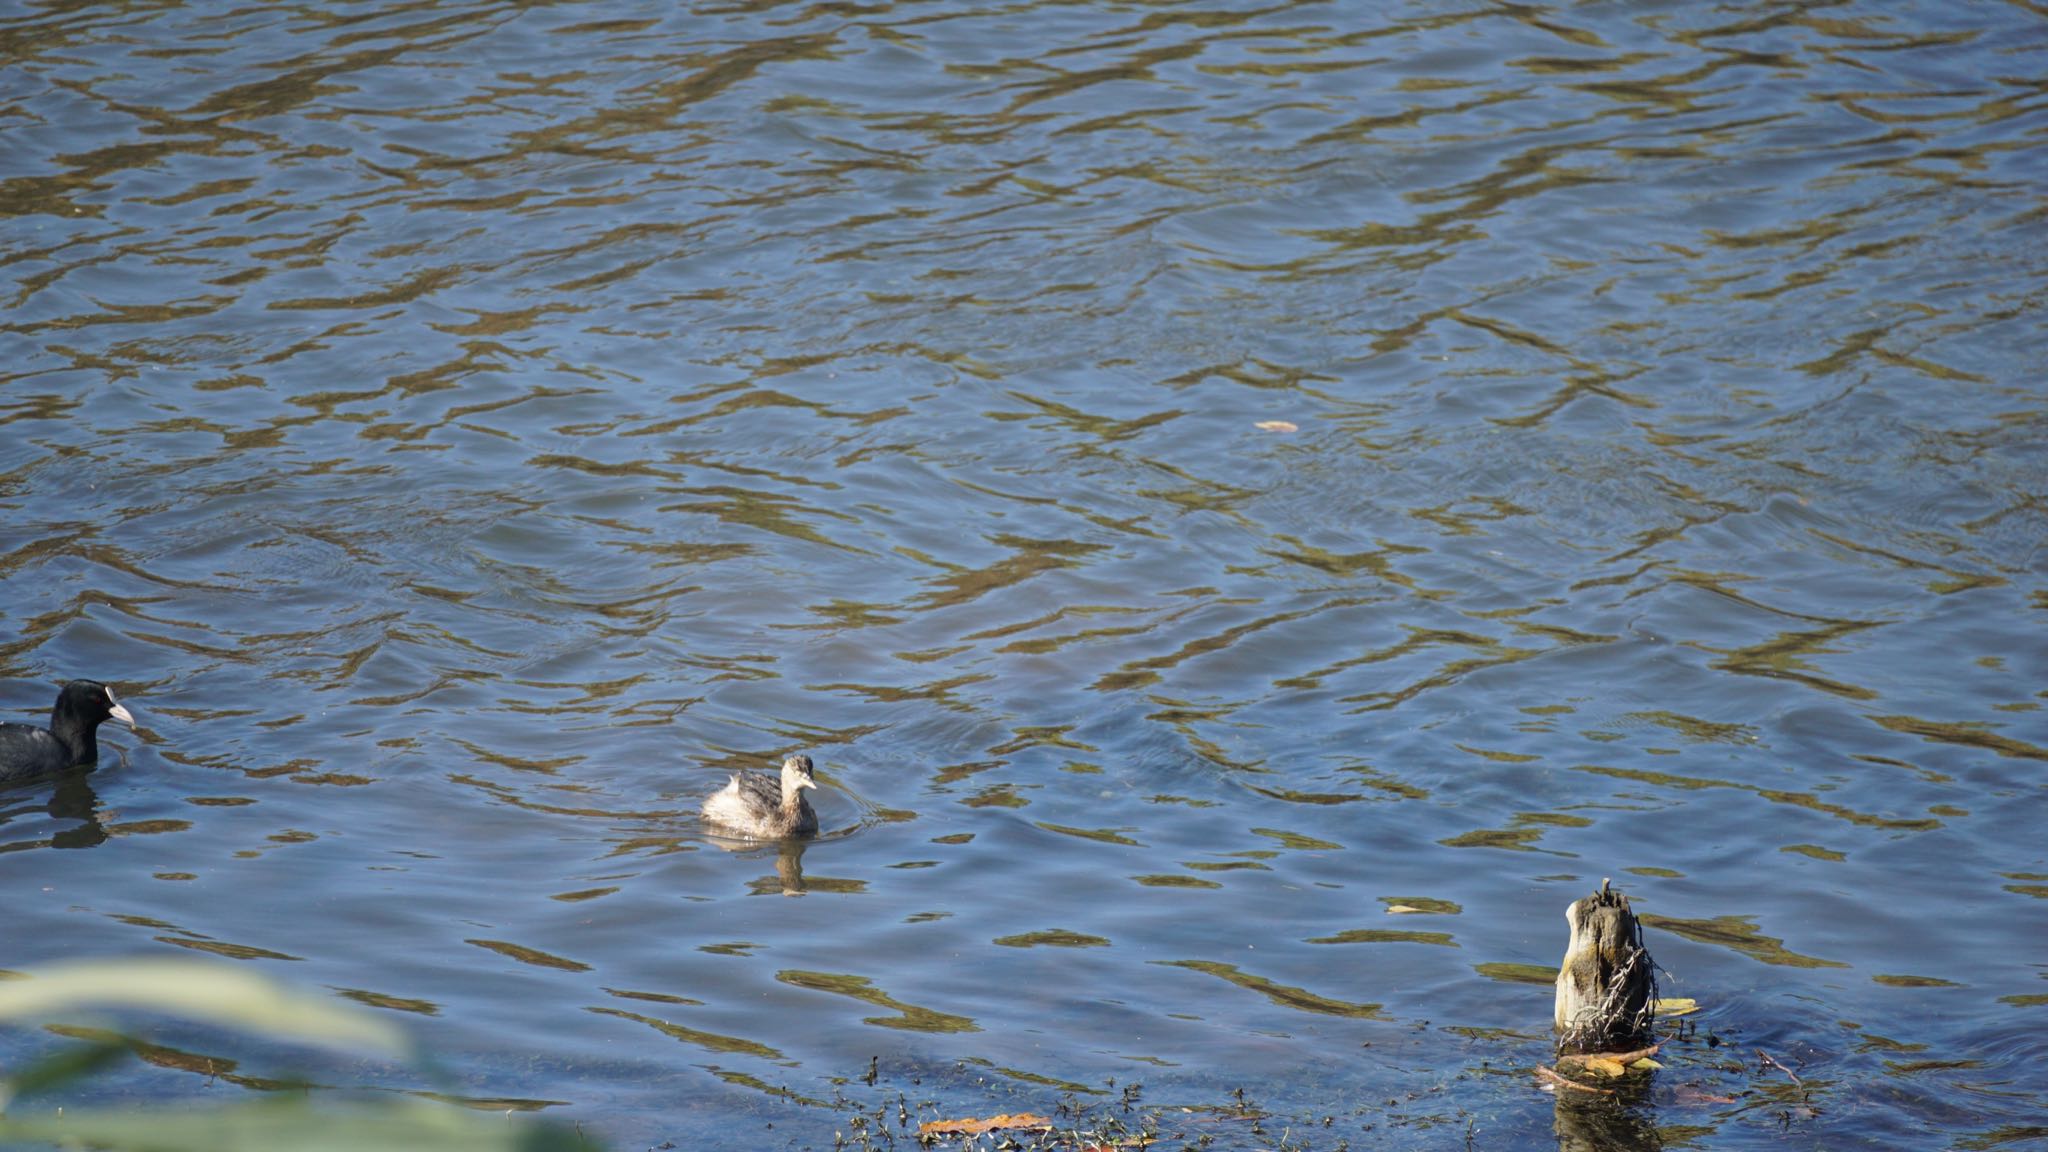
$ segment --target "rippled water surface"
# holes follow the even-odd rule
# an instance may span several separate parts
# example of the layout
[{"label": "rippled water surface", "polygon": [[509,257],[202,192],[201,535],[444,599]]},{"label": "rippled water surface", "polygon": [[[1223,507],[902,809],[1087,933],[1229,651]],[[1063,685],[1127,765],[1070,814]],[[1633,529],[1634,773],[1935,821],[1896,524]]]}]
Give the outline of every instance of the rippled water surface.
[{"label": "rippled water surface", "polygon": [[[2035,3],[1132,3],[43,3],[0,20],[0,712],[31,720],[71,676],[114,683],[140,726],[107,732],[97,773],[0,791],[5,967],[90,955],[218,955],[400,1015],[481,1107],[533,1108],[635,1146],[821,1147],[847,1126],[844,1094],[902,1092],[915,1119],[1114,1100],[1133,1081],[1152,1105],[1257,1099],[1272,1128],[1178,1112],[1182,1141],[1398,1148],[1553,1146],[1553,1100],[1538,1089],[1566,904],[1611,874],[1651,919],[1666,990],[1706,1009],[1606,1145],[1999,1147],[2040,1142],[2048,1106],[2048,783],[2048,337],[2048,15]],[[710,837],[694,810],[726,771],[812,754],[825,835],[778,850]],[[237,1098],[249,1091],[166,1057],[125,1082],[134,1094]],[[431,1088],[405,1069],[341,1068],[326,1082]]]}]

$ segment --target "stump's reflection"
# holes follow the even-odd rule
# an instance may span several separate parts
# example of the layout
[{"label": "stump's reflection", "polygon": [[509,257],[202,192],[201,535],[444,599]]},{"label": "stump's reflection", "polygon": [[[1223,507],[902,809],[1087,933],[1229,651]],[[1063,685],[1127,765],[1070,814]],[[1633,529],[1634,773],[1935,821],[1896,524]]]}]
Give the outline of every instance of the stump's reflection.
[{"label": "stump's reflection", "polygon": [[1553,1129],[1561,1152],[1661,1152],[1662,1145],[1654,1108],[1650,1102],[1649,1077],[1633,1077],[1617,1082],[1613,1095],[1594,1094],[1561,1087],[1556,1089]]}]

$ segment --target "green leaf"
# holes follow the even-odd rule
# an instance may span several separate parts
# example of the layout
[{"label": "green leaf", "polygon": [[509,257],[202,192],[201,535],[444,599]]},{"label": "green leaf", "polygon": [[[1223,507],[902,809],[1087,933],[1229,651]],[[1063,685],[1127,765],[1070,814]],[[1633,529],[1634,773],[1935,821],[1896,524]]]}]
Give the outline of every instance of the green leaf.
[{"label": "green leaf", "polygon": [[345,1049],[371,1049],[399,1059],[411,1055],[411,1046],[404,1032],[394,1025],[325,997],[298,993],[277,982],[247,970],[199,961],[172,960],[86,961],[23,972],[23,978],[0,982],[0,1019],[41,1018],[85,1008],[127,1008],[161,1012],[295,1042]]},{"label": "green leaf", "polygon": [[158,1152],[360,1152],[366,1149],[432,1149],[436,1152],[590,1152],[599,1146],[564,1128],[471,1113],[419,1100],[329,1109],[296,1099],[259,1101],[200,1110],[78,1112],[30,1117],[11,1114],[0,1118],[0,1144],[35,1142]]},{"label": "green leaf", "polygon": [[0,1085],[0,1113],[13,1098],[60,1086],[88,1076],[102,1067],[129,1054],[131,1047],[120,1039],[102,1040],[69,1046],[24,1068]]}]

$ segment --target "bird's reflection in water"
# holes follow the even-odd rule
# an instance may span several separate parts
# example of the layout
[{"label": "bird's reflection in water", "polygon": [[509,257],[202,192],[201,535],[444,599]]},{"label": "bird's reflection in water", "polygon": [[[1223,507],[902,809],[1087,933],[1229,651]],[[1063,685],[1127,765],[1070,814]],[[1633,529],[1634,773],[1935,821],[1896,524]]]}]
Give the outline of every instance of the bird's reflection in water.
[{"label": "bird's reflection in water", "polygon": [[[747,888],[754,894],[802,895],[808,890],[803,872],[802,858],[810,842],[807,838],[790,838],[773,842],[775,874],[748,881]],[[711,842],[726,851],[734,853],[759,853],[771,846],[759,841],[743,841],[712,838]]]},{"label": "bird's reflection in water", "polygon": [[[803,862],[806,851],[825,841],[806,838],[791,838],[772,843],[774,873],[747,881],[746,888],[751,895],[857,894],[868,890],[865,880],[805,874]],[[713,843],[730,853],[764,853],[772,847],[768,843],[712,839]]]},{"label": "bird's reflection in water", "polygon": [[785,895],[800,895],[806,890],[801,860],[808,842],[801,840],[786,840],[778,844],[775,865],[777,878]]},{"label": "bird's reflection in water", "polygon": [[49,814],[55,819],[80,821],[77,825],[54,834],[50,840],[53,848],[91,848],[104,842],[109,838],[99,818],[100,801],[85,772],[69,773],[59,779],[47,807]]},{"label": "bird's reflection in water", "polygon": [[[59,822],[75,822],[43,840],[20,841],[0,846],[0,851],[45,847],[68,849],[95,847],[109,838],[100,818],[101,801],[89,781],[89,771],[73,771],[55,777],[52,794],[41,808]],[[4,825],[38,808],[32,801],[15,806],[0,806],[0,825]],[[27,801],[34,792],[25,789],[15,794]]]}]

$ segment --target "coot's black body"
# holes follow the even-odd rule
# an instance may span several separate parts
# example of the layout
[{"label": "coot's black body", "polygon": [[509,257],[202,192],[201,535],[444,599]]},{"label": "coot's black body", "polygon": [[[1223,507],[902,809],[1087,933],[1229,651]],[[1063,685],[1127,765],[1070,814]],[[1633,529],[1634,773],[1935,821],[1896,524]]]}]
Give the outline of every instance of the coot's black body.
[{"label": "coot's black body", "polygon": [[74,680],[61,687],[48,728],[10,722],[0,723],[0,782],[22,779],[94,764],[97,760],[96,729],[109,718],[132,726],[133,718],[104,684],[88,680]]}]

